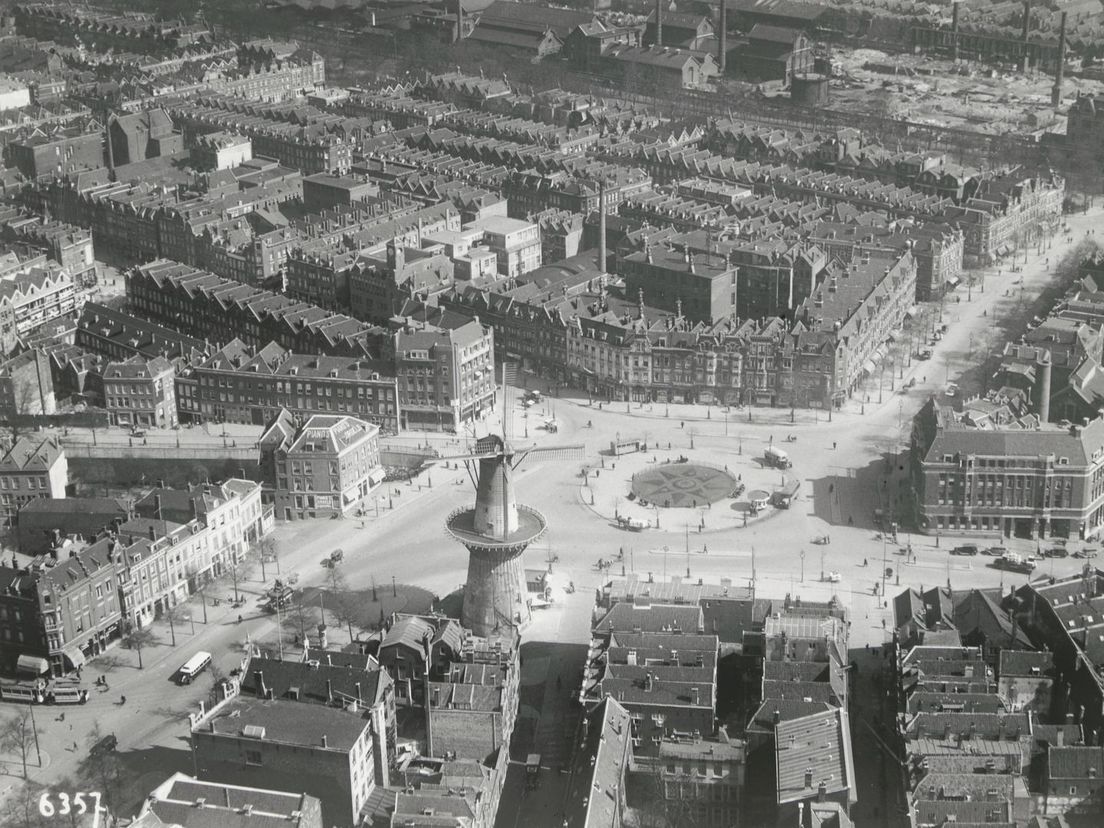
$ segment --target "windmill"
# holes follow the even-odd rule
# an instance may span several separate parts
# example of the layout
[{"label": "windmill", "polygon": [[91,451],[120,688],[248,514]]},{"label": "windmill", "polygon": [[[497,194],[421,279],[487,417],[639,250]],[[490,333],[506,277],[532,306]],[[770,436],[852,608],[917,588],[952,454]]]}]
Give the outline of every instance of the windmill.
[{"label": "windmill", "polygon": [[469,563],[460,622],[478,636],[487,636],[503,624],[518,625],[529,621],[530,615],[522,558],[524,550],[544,533],[548,521],[534,508],[516,503],[512,475],[528,460],[551,461],[578,461],[584,458],[584,446],[516,447],[511,443],[510,387],[506,383],[508,372],[505,364],[503,370],[503,435],[491,434],[477,440],[472,453],[438,458],[444,460],[463,461],[476,490],[475,505],[455,510],[446,519],[447,532],[469,550]]}]

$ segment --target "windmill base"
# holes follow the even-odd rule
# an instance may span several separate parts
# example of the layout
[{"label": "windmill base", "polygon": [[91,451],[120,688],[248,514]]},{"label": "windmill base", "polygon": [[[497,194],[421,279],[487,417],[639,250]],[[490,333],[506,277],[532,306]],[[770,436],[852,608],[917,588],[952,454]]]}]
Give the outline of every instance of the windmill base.
[{"label": "windmill base", "polygon": [[490,550],[469,547],[470,556],[461,615],[461,624],[478,636],[485,637],[504,627],[524,627],[531,619],[523,562],[524,547],[506,550],[501,548]]}]

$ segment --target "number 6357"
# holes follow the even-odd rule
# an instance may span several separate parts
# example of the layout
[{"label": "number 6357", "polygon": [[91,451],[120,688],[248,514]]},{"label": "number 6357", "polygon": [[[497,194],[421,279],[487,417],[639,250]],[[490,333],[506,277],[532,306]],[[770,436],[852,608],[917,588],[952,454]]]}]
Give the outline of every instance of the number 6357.
[{"label": "number 6357", "polygon": [[90,811],[94,816],[94,825],[98,823],[98,817],[101,811],[101,792],[78,792],[71,794],[63,791],[52,796],[48,791],[41,795],[38,804],[39,813],[44,817],[65,816],[72,814],[80,816]]}]

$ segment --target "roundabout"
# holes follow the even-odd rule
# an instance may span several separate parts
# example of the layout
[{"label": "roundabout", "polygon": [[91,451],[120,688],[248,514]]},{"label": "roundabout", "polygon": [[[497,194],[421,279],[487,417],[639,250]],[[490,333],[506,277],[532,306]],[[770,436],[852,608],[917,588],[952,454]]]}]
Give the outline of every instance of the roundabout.
[{"label": "roundabout", "polygon": [[[745,528],[779,513],[770,496],[795,477],[792,471],[781,472],[765,465],[758,456],[734,453],[723,446],[711,448],[661,450],[623,454],[614,458],[602,457],[600,465],[584,468],[579,492],[580,500],[592,513],[616,527],[633,532],[645,531],[711,533]],[[754,503],[748,496],[753,489],[766,494],[766,499]]]},{"label": "roundabout", "polygon": [[631,493],[644,506],[650,505],[665,508],[694,508],[706,506],[731,497],[738,484],[737,478],[728,471],[692,462],[676,462],[656,466],[634,474],[631,481]]}]

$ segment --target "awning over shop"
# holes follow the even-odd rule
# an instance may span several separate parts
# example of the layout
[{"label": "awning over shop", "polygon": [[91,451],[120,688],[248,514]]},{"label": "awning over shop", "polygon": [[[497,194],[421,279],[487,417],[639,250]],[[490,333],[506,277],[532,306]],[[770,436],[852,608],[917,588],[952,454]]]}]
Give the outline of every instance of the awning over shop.
[{"label": "awning over shop", "polygon": [[870,374],[874,373],[876,367],[873,361],[869,360],[863,363],[863,369],[866,373]]},{"label": "awning over shop", "polygon": [[887,337],[887,342],[891,343],[896,342],[896,336],[892,333],[890,333]]},{"label": "awning over shop", "polygon": [[946,280],[946,284],[952,287],[955,287],[960,284],[960,278],[952,276]]},{"label": "awning over shop", "polygon": [[1008,246],[1005,244],[1000,244],[995,252],[999,256],[1003,256],[1008,254],[1009,250]]},{"label": "awning over shop", "polygon": [[370,485],[374,486],[382,483],[387,473],[382,469],[378,468],[373,470],[369,474],[369,479]]},{"label": "awning over shop", "polygon": [[917,306],[913,305],[908,308],[905,312],[905,316],[908,318],[911,318],[915,316],[918,310]]},{"label": "awning over shop", "polygon": [[17,669],[20,671],[40,675],[49,672],[50,667],[49,662],[46,658],[28,655],[20,655],[17,660]]},{"label": "awning over shop", "polygon": [[84,654],[78,647],[64,649],[63,654],[70,663],[72,669],[76,669],[83,666],[86,661]]}]

